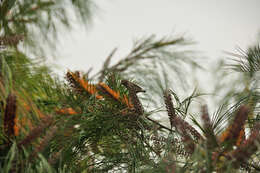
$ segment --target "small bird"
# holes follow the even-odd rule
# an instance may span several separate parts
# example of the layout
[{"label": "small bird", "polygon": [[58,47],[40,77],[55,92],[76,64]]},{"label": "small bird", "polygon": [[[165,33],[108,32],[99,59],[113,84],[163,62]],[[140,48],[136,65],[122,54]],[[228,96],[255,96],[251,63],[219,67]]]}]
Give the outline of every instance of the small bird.
[{"label": "small bird", "polygon": [[142,89],[142,88],[135,84],[127,80],[123,80],[121,81],[122,85],[123,85],[128,89],[129,93],[130,101],[133,105],[136,113],[139,113],[137,114],[142,115],[144,112],[143,106],[142,105],[138,97],[137,98],[137,93],[141,92],[145,92],[146,91]]},{"label": "small bird", "polygon": [[144,90],[139,86],[134,83],[127,80],[122,80],[121,82],[124,86],[130,90],[134,90],[136,94],[137,93],[142,92],[147,92]]}]

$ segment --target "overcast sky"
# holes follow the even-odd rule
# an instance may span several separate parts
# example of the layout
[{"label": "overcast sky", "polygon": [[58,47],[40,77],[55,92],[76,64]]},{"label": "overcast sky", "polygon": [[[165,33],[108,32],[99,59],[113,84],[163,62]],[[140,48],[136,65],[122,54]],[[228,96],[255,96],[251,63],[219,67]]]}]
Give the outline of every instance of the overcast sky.
[{"label": "overcast sky", "polygon": [[67,69],[76,70],[82,70],[87,71],[91,66],[96,69],[100,68],[102,63],[114,47],[119,47],[119,53],[114,60],[118,60],[122,55],[127,54],[130,50],[134,39],[155,34],[159,36],[170,35],[179,35],[183,34],[197,42],[197,50],[202,52],[208,57],[214,59],[225,56],[224,51],[229,51],[233,52],[237,46],[244,49],[255,41],[260,30],[260,0],[95,0],[99,8],[94,16],[94,21],[88,30],[79,25],[75,24],[72,31],[63,35],[58,45],[58,49],[60,58],[56,59],[56,64],[59,64],[60,68],[59,73],[64,74]]}]

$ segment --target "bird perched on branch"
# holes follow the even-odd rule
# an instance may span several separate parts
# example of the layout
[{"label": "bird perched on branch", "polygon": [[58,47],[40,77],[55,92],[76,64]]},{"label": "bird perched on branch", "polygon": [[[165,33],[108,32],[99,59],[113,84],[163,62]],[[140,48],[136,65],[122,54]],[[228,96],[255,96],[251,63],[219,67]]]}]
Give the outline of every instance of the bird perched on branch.
[{"label": "bird perched on branch", "polygon": [[134,93],[145,92],[145,90],[144,90],[139,86],[134,83],[127,80],[122,80],[121,83],[128,89],[130,90],[128,91],[132,90],[136,92]]},{"label": "bird perched on branch", "polygon": [[142,105],[138,97],[137,98],[137,93],[141,92],[145,92],[145,90],[144,90],[140,87],[132,82],[131,82],[127,80],[123,80],[121,81],[122,85],[123,85],[128,89],[129,93],[130,101],[133,105],[136,113],[139,113],[137,114],[142,115],[144,112],[143,106]]}]

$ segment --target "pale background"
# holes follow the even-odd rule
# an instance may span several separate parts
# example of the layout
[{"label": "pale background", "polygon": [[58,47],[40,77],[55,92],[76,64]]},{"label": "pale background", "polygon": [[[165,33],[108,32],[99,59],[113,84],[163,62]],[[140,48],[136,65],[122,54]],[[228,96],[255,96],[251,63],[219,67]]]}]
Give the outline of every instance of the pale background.
[{"label": "pale background", "polygon": [[214,59],[226,56],[223,51],[234,52],[236,47],[240,47],[245,49],[256,41],[260,28],[260,0],[95,0],[99,8],[95,13],[91,26],[87,29],[75,22],[72,32],[65,32],[60,34],[60,40],[57,45],[58,51],[58,57],[54,62],[59,65],[58,74],[63,75],[67,69],[87,71],[92,66],[96,71],[100,68],[102,63],[113,48],[118,47],[119,53],[114,60],[114,62],[129,52],[134,39],[155,34],[159,36],[170,35],[184,35],[191,38],[197,42],[196,50],[202,51],[204,56]]}]

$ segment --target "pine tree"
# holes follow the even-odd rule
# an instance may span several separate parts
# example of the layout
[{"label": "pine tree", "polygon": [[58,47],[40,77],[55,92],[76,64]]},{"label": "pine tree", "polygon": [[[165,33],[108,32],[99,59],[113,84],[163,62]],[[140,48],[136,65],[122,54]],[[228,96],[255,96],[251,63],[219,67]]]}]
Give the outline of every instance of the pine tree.
[{"label": "pine tree", "polygon": [[[0,116],[0,172],[167,172],[256,172],[260,170],[259,159],[260,128],[259,123],[259,87],[260,49],[258,45],[238,54],[232,54],[236,59],[230,64],[224,66],[231,70],[236,71],[239,78],[229,81],[229,86],[220,88],[226,92],[217,111],[211,116],[206,105],[199,105],[201,112],[192,111],[195,99],[204,95],[195,90],[185,98],[180,97],[179,88],[187,89],[188,77],[186,67],[200,68],[200,63],[193,58],[185,46],[190,43],[182,37],[166,37],[159,39],[155,35],[135,41],[132,51],[116,63],[112,64],[111,60],[116,54],[116,49],[111,52],[100,71],[92,75],[88,72],[68,71],[65,77],[65,81],[59,79],[51,72],[50,68],[31,58],[20,50],[18,45],[32,43],[34,50],[43,48],[37,43],[29,41],[33,36],[35,29],[44,35],[48,31],[55,35],[55,30],[58,21],[68,28],[71,24],[66,12],[67,5],[62,1],[30,1],[2,0],[0,8]],[[74,0],[68,5],[74,8],[83,23],[88,24],[92,13],[92,1]],[[153,118],[160,114],[168,116],[168,125]],[[53,44],[55,40],[49,39],[49,44]],[[178,86],[172,85],[171,81],[175,81]],[[234,88],[235,84],[242,87]]]}]

